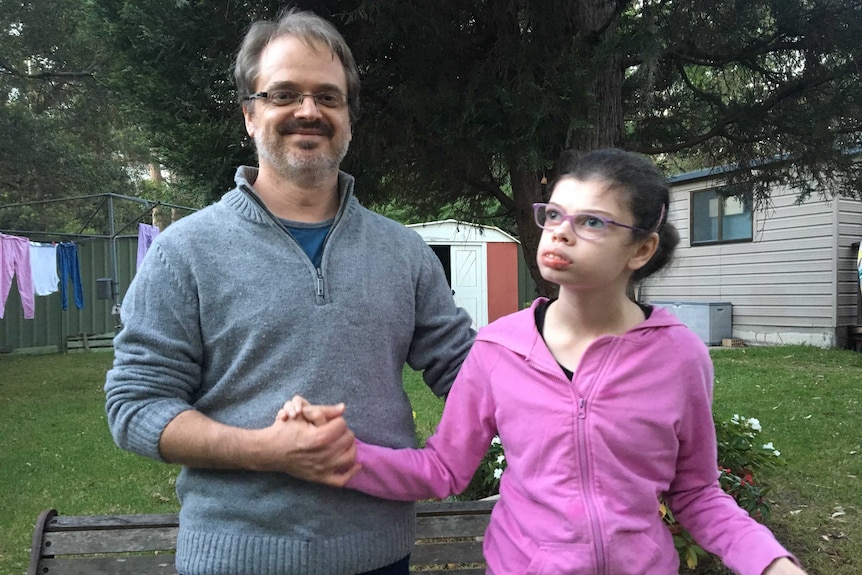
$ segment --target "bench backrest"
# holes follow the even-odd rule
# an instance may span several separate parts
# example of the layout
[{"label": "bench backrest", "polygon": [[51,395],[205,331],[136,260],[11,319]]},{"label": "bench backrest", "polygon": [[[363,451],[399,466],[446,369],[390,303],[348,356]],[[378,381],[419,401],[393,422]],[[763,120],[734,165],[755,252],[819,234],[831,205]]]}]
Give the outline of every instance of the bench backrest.
[{"label": "bench backrest", "polygon": [[[176,575],[174,556],[178,525],[177,514],[153,515],[63,516],[52,509],[40,514],[35,527],[27,575]],[[482,537],[489,520],[494,501],[460,501],[456,502],[425,502],[417,504],[416,528],[417,542],[411,557],[411,565],[422,568],[423,575],[480,575],[484,573],[484,560],[482,554]]]}]

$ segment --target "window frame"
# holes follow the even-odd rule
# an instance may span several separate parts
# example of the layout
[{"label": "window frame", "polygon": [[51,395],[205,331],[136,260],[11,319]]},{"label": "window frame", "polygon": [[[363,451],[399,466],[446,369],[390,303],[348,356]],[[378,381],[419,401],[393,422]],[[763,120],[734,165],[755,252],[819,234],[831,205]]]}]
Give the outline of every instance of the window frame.
[{"label": "window frame", "polygon": [[[740,243],[749,243],[754,241],[754,211],[750,201],[746,201],[745,197],[738,194],[729,193],[731,187],[715,187],[691,191],[689,195],[689,244],[693,247]],[[713,193],[718,201],[717,227],[716,238],[714,239],[695,241],[696,220],[695,222],[695,196]],[[747,212],[749,216],[749,226],[748,237],[723,239],[723,234],[726,204],[728,198],[738,198],[743,208],[743,214]]]}]

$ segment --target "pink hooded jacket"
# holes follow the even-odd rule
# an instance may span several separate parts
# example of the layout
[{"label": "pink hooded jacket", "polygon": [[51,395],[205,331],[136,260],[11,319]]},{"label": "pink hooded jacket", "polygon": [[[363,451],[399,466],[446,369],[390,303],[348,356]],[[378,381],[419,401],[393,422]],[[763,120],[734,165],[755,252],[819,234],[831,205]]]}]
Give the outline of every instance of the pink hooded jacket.
[{"label": "pink hooded jacket", "polygon": [[533,307],[502,318],[481,330],[448,398],[439,427],[423,449],[392,449],[360,443],[357,458],[363,467],[347,486],[379,497],[407,500],[444,497],[464,491],[496,433],[502,439],[508,466],[501,480],[500,493],[483,545],[489,573],[541,575],[669,575],[678,573],[679,563],[670,532],[660,518],[658,497],[662,494],[674,514],[704,548],[720,556],[728,566],[743,575],[760,575],[775,558],[790,555],[775,539],[769,530],[749,517],[718,485],[717,451],[711,407],[713,368],[705,345],[670,313],[655,307],[651,317],[622,336],[603,336],[588,347],[570,383],[549,351],[535,325]]}]

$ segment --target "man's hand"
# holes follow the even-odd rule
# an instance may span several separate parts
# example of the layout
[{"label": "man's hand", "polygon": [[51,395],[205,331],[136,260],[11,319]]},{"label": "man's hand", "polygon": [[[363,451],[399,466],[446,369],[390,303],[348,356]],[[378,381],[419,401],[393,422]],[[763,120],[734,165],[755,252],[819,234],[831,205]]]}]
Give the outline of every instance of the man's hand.
[{"label": "man's hand", "polygon": [[341,487],[360,469],[355,463],[356,449],[354,436],[343,417],[345,405],[313,406],[298,395],[282,409],[271,426],[265,430],[264,446],[284,446],[285,450],[265,448],[264,456],[275,469],[302,479]]},{"label": "man's hand", "polygon": [[192,467],[220,469],[239,469],[285,473],[301,479],[336,486],[343,486],[360,469],[355,463],[356,452],[355,437],[342,416],[345,408],[343,404],[333,406],[307,406],[308,417],[278,418],[268,427],[261,429],[243,429],[218,422],[194,410],[185,411],[172,420],[162,433],[159,445],[160,452],[166,461]]},{"label": "man's hand", "polygon": [[[320,459],[312,457],[308,460],[313,464],[316,462],[320,464],[309,470],[311,474],[302,478],[309,480],[340,487],[345,485],[361,467],[355,463],[355,439],[352,432],[347,427],[343,415],[346,406],[342,403],[334,405],[313,405],[297,394],[284,404],[277,414],[274,426],[281,424],[305,426],[314,430],[322,432],[335,428],[341,430],[342,426],[351,439],[349,454],[342,454],[339,460],[326,461],[327,453],[322,451]],[[340,445],[340,438],[335,437],[331,446],[337,453]],[[310,435],[315,435],[315,431],[307,430]]]}]

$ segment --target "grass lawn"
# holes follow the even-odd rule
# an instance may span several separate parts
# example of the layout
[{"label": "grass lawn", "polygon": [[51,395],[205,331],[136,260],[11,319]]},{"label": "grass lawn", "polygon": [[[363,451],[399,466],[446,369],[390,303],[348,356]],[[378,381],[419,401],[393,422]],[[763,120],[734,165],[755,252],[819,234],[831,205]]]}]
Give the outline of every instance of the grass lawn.
[{"label": "grass lawn", "polygon": [[[769,523],[786,545],[800,557],[812,575],[848,575],[862,573],[862,489],[858,480],[862,472],[862,394],[862,354],[802,347],[720,349],[713,352],[716,370],[715,408],[722,420],[735,413],[761,420],[764,439],[773,442],[788,464],[759,477],[772,486],[773,511]],[[22,575],[26,570],[33,523],[40,510],[55,506],[63,514],[166,512],[177,510],[173,482],[177,469],[119,451],[112,442],[105,421],[102,387],[112,356],[107,353],[42,356],[0,356],[0,575]],[[405,385],[413,401],[419,434],[426,437],[435,427],[442,405],[422,384],[418,375],[408,371]]]}]

